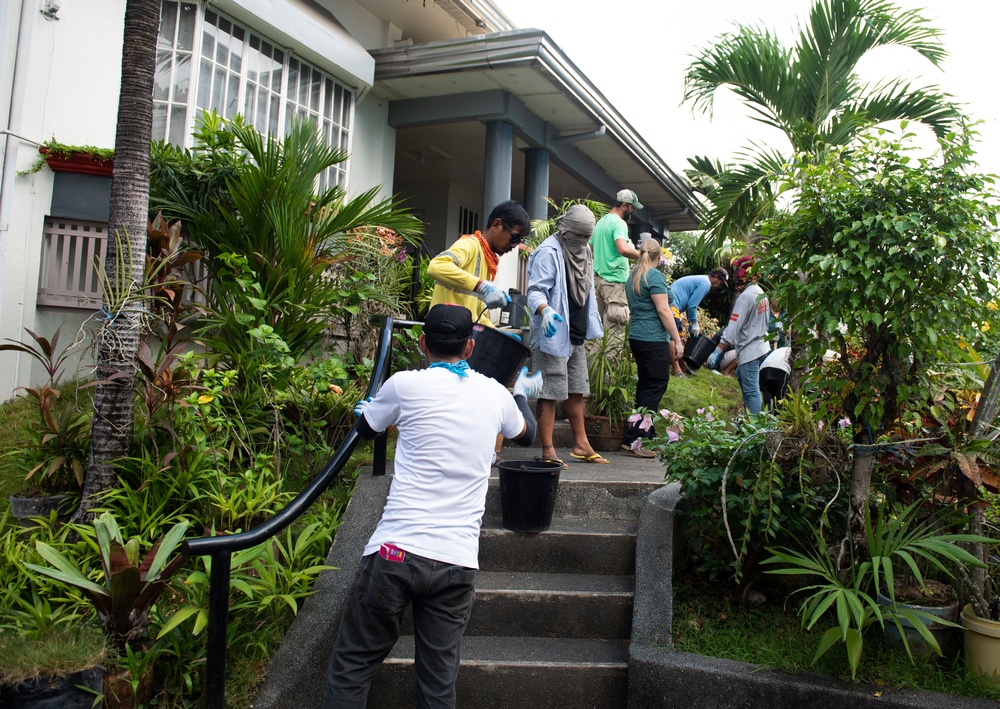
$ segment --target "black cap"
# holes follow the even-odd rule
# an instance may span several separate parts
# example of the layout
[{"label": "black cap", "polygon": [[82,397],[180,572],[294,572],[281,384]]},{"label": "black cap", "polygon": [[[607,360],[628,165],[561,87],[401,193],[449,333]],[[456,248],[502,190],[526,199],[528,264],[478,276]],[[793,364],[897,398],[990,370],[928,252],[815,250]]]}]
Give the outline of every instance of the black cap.
[{"label": "black cap", "polygon": [[724,282],[728,282],[729,275],[726,269],[722,267],[718,267],[709,273],[708,275],[716,278]]},{"label": "black cap", "polygon": [[473,324],[470,311],[464,306],[448,303],[434,305],[429,311],[424,322],[423,332],[439,340],[463,340],[471,337]]}]

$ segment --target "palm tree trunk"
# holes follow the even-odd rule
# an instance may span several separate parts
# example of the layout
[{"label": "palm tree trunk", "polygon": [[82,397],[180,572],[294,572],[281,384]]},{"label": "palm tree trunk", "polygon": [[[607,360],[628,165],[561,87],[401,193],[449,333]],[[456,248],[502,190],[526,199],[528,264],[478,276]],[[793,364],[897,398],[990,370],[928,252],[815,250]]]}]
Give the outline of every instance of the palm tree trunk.
[{"label": "palm tree trunk", "polygon": [[[134,371],[144,313],[140,300],[135,299],[143,280],[148,218],[150,147],[153,115],[152,95],[160,12],[160,0],[126,0],[121,79],[110,202],[108,247],[105,268],[114,293],[105,295],[104,320],[98,336],[97,365],[99,384],[95,394],[90,456],[83,489],[83,502],[73,519],[85,520],[96,501],[95,495],[117,484],[115,462],[129,452],[134,422]],[[128,247],[128,253],[119,258],[119,250]]]}]

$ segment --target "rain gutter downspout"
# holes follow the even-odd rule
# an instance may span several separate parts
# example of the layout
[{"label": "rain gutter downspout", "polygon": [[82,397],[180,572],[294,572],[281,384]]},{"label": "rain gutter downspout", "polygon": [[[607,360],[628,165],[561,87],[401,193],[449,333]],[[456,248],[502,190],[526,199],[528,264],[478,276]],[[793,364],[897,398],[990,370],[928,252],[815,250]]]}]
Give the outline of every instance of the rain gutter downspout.
[{"label": "rain gutter downspout", "polygon": [[[9,225],[13,199],[12,191],[16,174],[18,146],[21,139],[15,134],[20,131],[21,118],[23,111],[25,87],[28,63],[28,51],[32,22],[34,18],[35,4],[32,0],[21,0],[21,10],[17,37],[11,93],[5,131],[5,145],[2,176],[0,174],[0,313],[4,312],[4,294],[7,280],[6,273],[10,235]],[[15,359],[14,382],[19,375],[20,357]]]}]

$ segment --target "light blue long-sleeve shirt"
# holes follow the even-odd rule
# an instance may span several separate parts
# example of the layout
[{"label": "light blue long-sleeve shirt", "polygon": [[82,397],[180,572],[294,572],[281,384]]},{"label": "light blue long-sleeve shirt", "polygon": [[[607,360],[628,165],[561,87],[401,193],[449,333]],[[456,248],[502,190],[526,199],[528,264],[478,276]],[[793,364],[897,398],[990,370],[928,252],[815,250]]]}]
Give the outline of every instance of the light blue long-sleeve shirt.
[{"label": "light blue long-sleeve shirt", "polygon": [[[531,345],[552,356],[568,357],[573,353],[569,335],[569,305],[566,284],[565,266],[562,248],[555,236],[550,236],[529,256],[527,277],[528,283],[528,305],[531,315]],[[585,340],[603,337],[603,327],[598,312],[595,293],[592,286],[587,302],[587,315],[588,319]],[[556,333],[551,337],[545,337],[542,332],[542,319],[537,310],[541,304],[547,304],[555,309],[565,321],[558,325]]]},{"label": "light blue long-sleeve shirt", "polygon": [[697,322],[697,307],[711,289],[711,282],[708,275],[688,275],[671,282],[669,289],[671,305],[677,308],[679,313],[686,311],[688,324]]}]

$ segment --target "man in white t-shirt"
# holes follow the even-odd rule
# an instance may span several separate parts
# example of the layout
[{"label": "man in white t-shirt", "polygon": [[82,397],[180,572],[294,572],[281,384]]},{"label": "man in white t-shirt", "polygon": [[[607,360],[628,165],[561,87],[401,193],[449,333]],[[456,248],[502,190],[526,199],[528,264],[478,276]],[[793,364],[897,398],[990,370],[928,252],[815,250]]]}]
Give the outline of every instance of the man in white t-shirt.
[{"label": "man in white t-shirt", "polygon": [[471,312],[458,304],[437,304],[429,310],[418,345],[430,362],[429,369],[394,373],[370,402],[358,402],[359,435],[371,439],[394,424],[398,428],[393,479],[382,517],[368,544],[342,620],[329,669],[324,708],[365,707],[372,676],[399,638],[401,617],[407,605],[413,604],[418,706],[455,707],[455,683],[460,665],[460,641],[468,621],[474,597],[480,531],[496,437],[499,433],[524,447],[533,444],[536,423],[526,401],[541,392],[541,374],[528,375],[525,367],[515,383],[513,396],[501,384],[468,368],[466,360],[473,350]]}]

